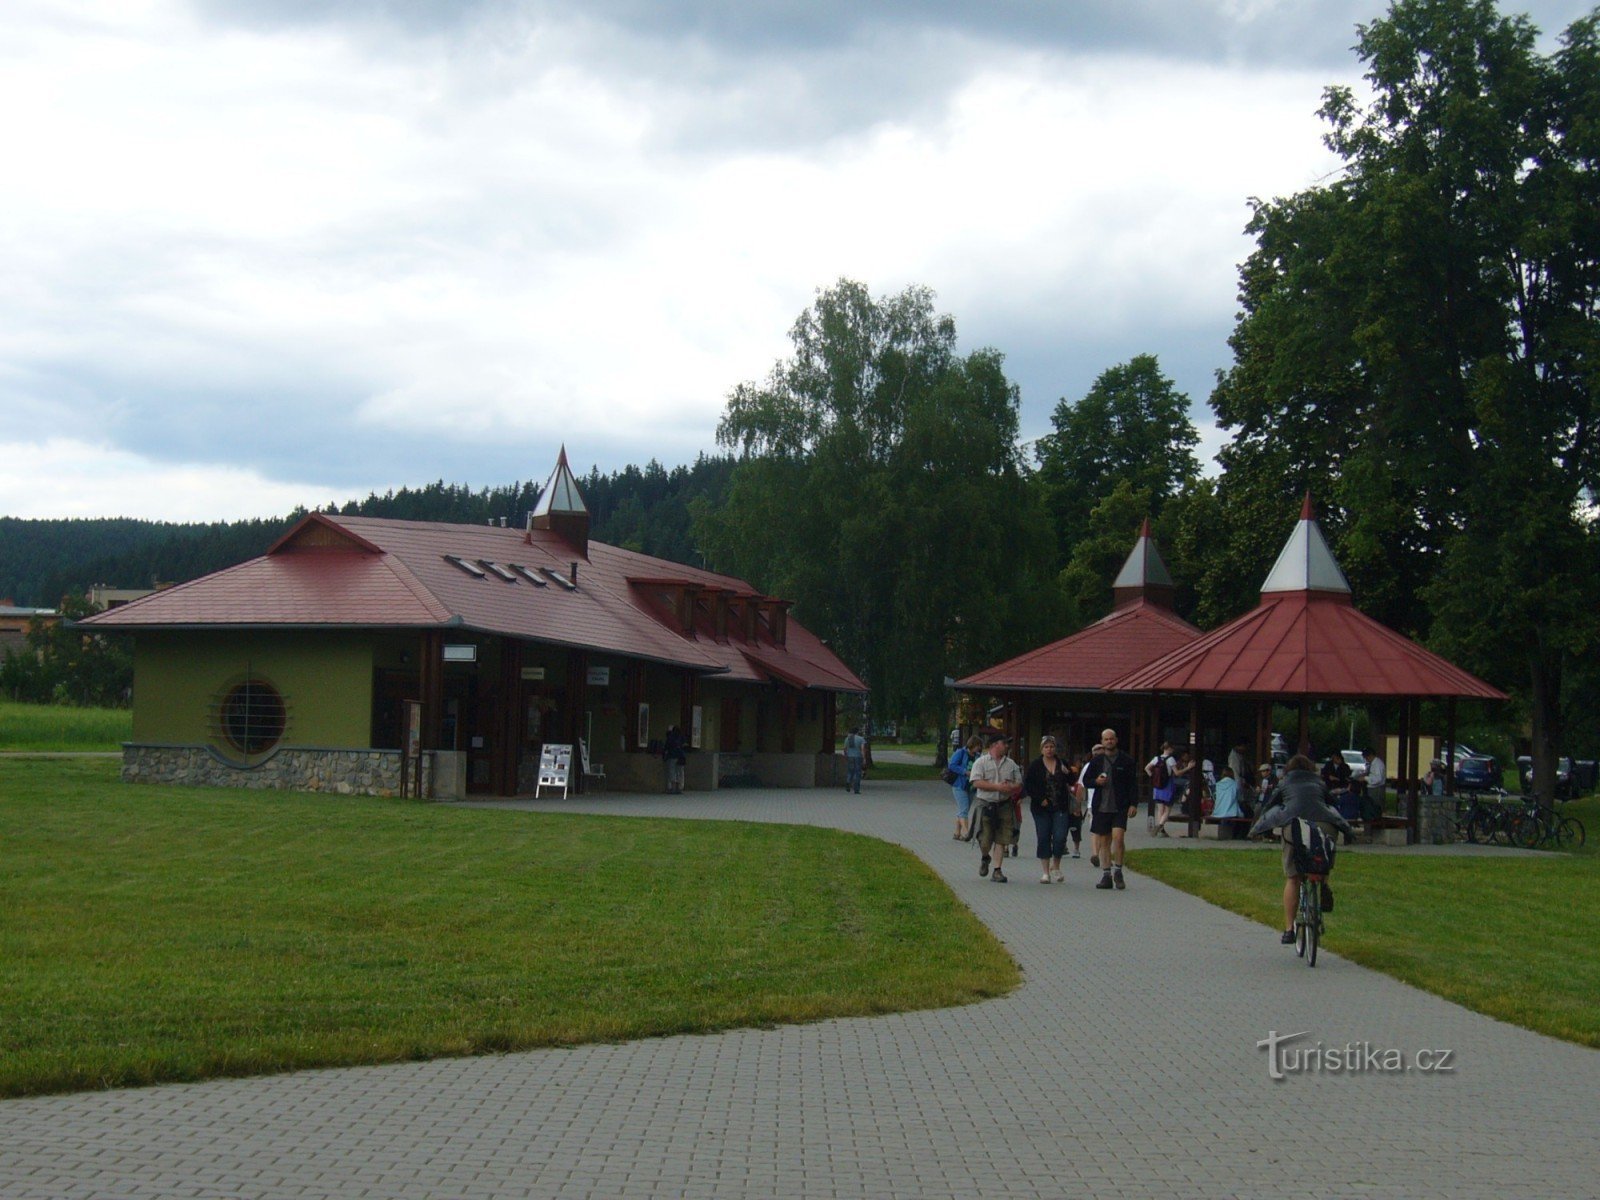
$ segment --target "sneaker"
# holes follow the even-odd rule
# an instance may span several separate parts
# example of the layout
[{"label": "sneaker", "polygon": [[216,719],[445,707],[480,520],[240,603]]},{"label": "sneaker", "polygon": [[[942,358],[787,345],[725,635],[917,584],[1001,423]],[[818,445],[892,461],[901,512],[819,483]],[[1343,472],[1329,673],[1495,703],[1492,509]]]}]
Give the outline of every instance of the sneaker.
[{"label": "sneaker", "polygon": [[1014,844],[1008,848],[1007,853],[1009,857],[1016,857],[1018,853],[1018,846]]},{"label": "sneaker", "polygon": [[1125,890],[1125,883],[1122,870],[1119,868],[1114,871],[1114,887],[1118,890]]},{"label": "sneaker", "polygon": [[980,867],[980,877],[987,876],[990,870],[990,859],[986,856],[981,860]]},{"label": "sneaker", "polygon": [[1109,872],[1105,872],[1094,887],[1099,890],[1109,890],[1114,886]]},{"label": "sneaker", "polygon": [[1059,883],[1064,883],[1064,875],[1059,869],[1054,872],[1054,882]]},{"label": "sneaker", "polygon": [[1166,827],[1164,825],[1156,827],[1155,836],[1162,837],[1169,837]]},{"label": "sneaker", "polygon": [[1291,945],[1295,943],[1295,933],[1292,929],[1283,931],[1280,937],[1280,944],[1285,945]]},{"label": "sneaker", "polygon": [[1046,871],[1041,874],[1040,883],[1043,884],[1048,884],[1052,882],[1050,872]]},{"label": "sneaker", "polygon": [[1002,871],[996,870],[991,877],[991,881],[997,883],[1007,883],[1008,879]]},{"label": "sneaker", "polygon": [[1099,860],[1097,855],[1091,854],[1090,861],[1091,867],[1099,867]]},{"label": "sneaker", "polygon": [[1076,859],[1081,858],[1079,850],[1074,849],[1071,853],[1071,858]]}]

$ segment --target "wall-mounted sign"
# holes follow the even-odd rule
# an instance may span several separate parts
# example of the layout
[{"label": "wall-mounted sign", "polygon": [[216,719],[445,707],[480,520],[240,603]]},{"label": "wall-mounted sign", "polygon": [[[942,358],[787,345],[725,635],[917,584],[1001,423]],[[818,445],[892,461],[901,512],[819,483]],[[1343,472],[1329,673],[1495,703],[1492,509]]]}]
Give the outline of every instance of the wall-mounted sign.
[{"label": "wall-mounted sign", "polygon": [[443,644],[443,662],[477,662],[477,646],[473,644]]},{"label": "wall-mounted sign", "polygon": [[543,681],[546,676],[546,668],[541,666],[535,667],[522,667],[520,670],[520,678],[525,681]]},{"label": "wall-mounted sign", "polygon": [[642,748],[646,747],[649,743],[650,723],[650,706],[647,702],[638,705],[637,722],[637,745]]},{"label": "wall-mounted sign", "polygon": [[587,673],[587,682],[589,686],[609,686],[610,680],[610,668],[606,666],[590,666]]},{"label": "wall-mounted sign", "polygon": [[695,704],[692,708],[692,714],[690,744],[694,749],[702,749],[703,717],[703,707]]}]

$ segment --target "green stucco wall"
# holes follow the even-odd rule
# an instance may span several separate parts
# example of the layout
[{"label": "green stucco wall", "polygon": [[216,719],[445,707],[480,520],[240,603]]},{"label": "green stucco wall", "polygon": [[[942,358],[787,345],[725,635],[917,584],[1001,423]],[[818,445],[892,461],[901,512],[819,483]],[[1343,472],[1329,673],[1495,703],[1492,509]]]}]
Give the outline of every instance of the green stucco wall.
[{"label": "green stucco wall", "polygon": [[214,706],[230,687],[251,677],[267,681],[284,697],[289,718],[283,744],[333,748],[367,748],[370,742],[374,654],[382,635],[300,632],[253,632],[246,633],[208,632],[136,634],[133,718],[133,740],[139,742],[213,745],[228,753],[226,742],[211,727]]}]

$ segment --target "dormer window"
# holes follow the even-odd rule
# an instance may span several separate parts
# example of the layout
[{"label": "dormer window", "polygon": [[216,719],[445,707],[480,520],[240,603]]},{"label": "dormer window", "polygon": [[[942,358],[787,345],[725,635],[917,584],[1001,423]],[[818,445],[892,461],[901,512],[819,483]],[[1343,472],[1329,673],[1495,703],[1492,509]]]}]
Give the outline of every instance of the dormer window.
[{"label": "dormer window", "polygon": [[458,555],[447,554],[442,556],[445,560],[471,576],[481,579],[486,578],[486,573],[482,568]]}]

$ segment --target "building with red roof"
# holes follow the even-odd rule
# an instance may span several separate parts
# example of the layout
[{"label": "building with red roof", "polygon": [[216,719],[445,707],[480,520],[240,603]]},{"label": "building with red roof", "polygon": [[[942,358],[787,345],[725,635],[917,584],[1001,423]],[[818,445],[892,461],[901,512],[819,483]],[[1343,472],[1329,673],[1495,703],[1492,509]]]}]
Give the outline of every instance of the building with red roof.
[{"label": "building with red roof", "polygon": [[762,594],[743,581],[589,540],[589,516],[563,450],[525,529],[310,514],[257,558],[88,618],[84,627],[132,635],[135,645],[134,739],[125,751],[124,775],[134,779],[388,792],[400,786],[401,751],[410,723],[431,772],[431,794],[512,794],[532,790],[545,744],[581,745],[611,786],[659,788],[661,743],[674,725],[692,742],[687,786],[707,789],[729,775],[792,786],[832,778],[837,697],[865,686],[820,640],[790,616],[790,601]]}]

